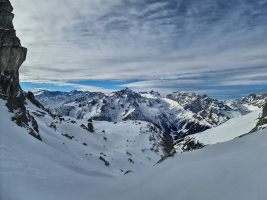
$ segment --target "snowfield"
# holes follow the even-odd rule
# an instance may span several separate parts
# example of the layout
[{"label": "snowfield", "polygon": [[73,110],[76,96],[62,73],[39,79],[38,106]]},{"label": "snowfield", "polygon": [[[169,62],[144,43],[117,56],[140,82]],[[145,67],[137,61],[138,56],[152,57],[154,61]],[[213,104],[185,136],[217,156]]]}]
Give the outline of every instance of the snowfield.
[{"label": "snowfield", "polygon": [[[90,133],[78,126],[83,121],[77,121],[78,125],[65,121],[58,124],[56,131],[47,126],[51,122],[49,116],[42,116],[36,117],[43,142],[37,140],[28,134],[24,129],[19,127],[10,120],[11,115],[4,105],[4,101],[0,100],[0,111],[1,115],[0,128],[0,147],[1,151],[0,158],[0,199],[7,200],[30,200],[34,199],[43,200],[85,200],[89,199],[98,200],[126,200],[146,199],[160,200],[168,198],[170,200],[193,200],[197,199],[210,200],[265,200],[267,196],[267,181],[266,177],[267,171],[267,158],[265,154],[267,147],[267,130],[237,138],[227,142],[209,146],[199,150],[176,155],[152,167],[160,156],[161,151],[147,150],[141,151],[144,146],[157,148],[157,138],[151,141],[149,136],[154,133],[145,133],[139,130],[147,128],[146,124],[131,121],[123,123],[100,122],[95,124],[95,133]],[[106,166],[98,156],[102,156],[110,162],[110,166]],[[236,123],[232,125],[232,130],[239,130],[241,124]],[[37,109],[28,102],[28,109],[33,113]],[[252,112],[250,119],[254,120],[257,114]],[[75,138],[70,139],[62,135],[66,133]],[[137,171],[123,175],[126,170]],[[122,167],[124,171],[120,172],[118,166]],[[87,146],[83,145],[83,142],[87,142]],[[134,163],[128,161],[130,157]],[[131,155],[127,154],[127,150]]]},{"label": "snowfield", "polygon": [[205,145],[209,145],[223,142],[228,141],[245,134],[250,132],[256,125],[259,118],[262,112],[261,108],[256,110],[246,115],[234,118],[231,119],[219,126],[207,130],[203,132],[192,135],[186,137],[186,139],[194,139]]}]

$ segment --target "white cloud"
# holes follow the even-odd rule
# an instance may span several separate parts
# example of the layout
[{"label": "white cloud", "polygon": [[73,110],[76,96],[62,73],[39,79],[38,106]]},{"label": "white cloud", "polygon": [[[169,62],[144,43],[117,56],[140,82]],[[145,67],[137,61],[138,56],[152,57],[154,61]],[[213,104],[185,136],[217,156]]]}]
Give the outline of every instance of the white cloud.
[{"label": "white cloud", "polygon": [[[186,81],[193,86],[199,82],[203,82],[203,76],[211,71],[216,75],[208,77],[212,80],[206,80],[206,84],[230,85],[246,84],[246,79],[239,76],[246,76],[255,69],[254,74],[258,79],[249,79],[247,84],[260,84],[266,80],[267,76],[261,73],[267,70],[267,40],[266,36],[267,28],[267,0],[245,2],[232,0],[224,2],[226,9],[222,8],[212,0],[186,2],[181,0],[156,1],[149,3],[143,0],[136,1],[128,0],[50,0],[43,1],[33,0],[11,0],[15,10],[15,26],[24,46],[29,50],[27,60],[21,70],[21,81],[45,81],[94,80],[145,80],[146,82],[135,83],[140,87],[143,83],[166,88],[171,86],[175,80],[169,80],[177,77],[177,83]],[[236,75],[230,74],[228,79],[219,75],[224,71],[233,71]],[[189,74],[189,79],[178,79]]]}]

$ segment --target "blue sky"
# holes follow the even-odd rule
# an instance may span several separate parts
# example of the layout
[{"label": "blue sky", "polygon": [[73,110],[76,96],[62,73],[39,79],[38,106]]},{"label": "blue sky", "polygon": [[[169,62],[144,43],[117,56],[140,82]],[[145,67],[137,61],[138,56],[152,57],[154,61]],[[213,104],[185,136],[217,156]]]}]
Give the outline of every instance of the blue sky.
[{"label": "blue sky", "polygon": [[176,90],[193,91],[223,98],[235,97],[251,93],[259,93],[267,91],[266,83],[267,73],[267,0],[164,0],[67,0],[48,0],[44,1],[34,0],[11,0],[14,7],[15,16],[14,23],[23,45],[28,48],[28,56],[26,61],[20,69],[21,80],[23,88],[34,90],[38,89],[69,90],[76,89],[107,92],[127,87],[140,91],[145,91],[153,89],[165,94]]},{"label": "blue sky", "polygon": [[[237,85],[229,87],[230,86],[206,86],[204,85],[194,86],[194,90],[192,90],[192,86],[184,85],[177,86],[177,87],[173,86],[171,90],[167,90],[171,87],[162,88],[158,88],[159,92],[160,90],[163,96],[173,91],[197,91],[201,94],[209,94],[209,96],[220,99],[229,99],[238,98],[252,94],[257,94],[266,93],[267,84],[262,84],[260,85],[250,85],[249,88],[245,85]],[[125,88],[123,84],[127,84],[130,82],[104,81],[74,81],[66,85],[50,83],[41,83],[21,82],[21,86],[25,91],[29,91],[33,90],[35,91],[42,90],[63,91],[80,90],[99,91],[108,92],[120,90]],[[87,89],[87,87],[94,87],[94,89]],[[80,88],[81,85],[86,88]],[[146,91],[141,89],[138,91]],[[106,88],[104,89],[97,89],[99,88]],[[137,82],[131,82],[134,83],[139,83]]]}]

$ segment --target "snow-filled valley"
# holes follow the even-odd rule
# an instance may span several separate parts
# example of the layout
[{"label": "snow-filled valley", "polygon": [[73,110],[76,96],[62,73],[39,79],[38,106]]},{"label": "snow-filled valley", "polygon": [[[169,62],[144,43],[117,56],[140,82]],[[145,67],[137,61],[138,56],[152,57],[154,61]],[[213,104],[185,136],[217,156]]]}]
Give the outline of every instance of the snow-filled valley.
[{"label": "snow-filled valley", "polygon": [[45,199],[57,200],[114,199],[161,199],[165,198],[172,199],[252,199],[264,200],[267,196],[266,189],[267,159],[264,152],[267,147],[267,134],[266,130],[236,138],[249,132],[257,123],[257,119],[261,113],[261,108],[244,116],[234,118],[219,126],[198,134],[190,136],[206,144],[216,144],[190,152],[178,153],[162,162],[156,163],[165,154],[163,142],[162,132],[151,124],[140,121],[108,122],[102,121],[94,122],[94,132],[92,133],[80,126],[88,121],[75,119],[68,117],[54,119],[47,113],[34,105],[28,100],[26,107],[35,117],[39,126],[39,130],[42,141],[36,139],[27,133],[25,129],[18,126],[10,120],[12,115],[5,106],[5,101],[0,100],[1,118],[0,124],[1,130],[0,190],[0,199],[14,200]]}]

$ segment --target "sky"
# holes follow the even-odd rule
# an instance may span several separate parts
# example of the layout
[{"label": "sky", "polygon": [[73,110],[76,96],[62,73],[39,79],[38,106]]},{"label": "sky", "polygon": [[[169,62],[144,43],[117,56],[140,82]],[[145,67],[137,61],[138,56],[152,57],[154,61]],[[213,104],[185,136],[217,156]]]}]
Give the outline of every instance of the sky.
[{"label": "sky", "polygon": [[28,56],[20,70],[20,78],[22,86],[25,90],[34,90],[43,89],[68,91],[72,89],[109,92],[127,87],[137,91],[148,91],[153,89],[165,94],[175,91],[192,91],[222,98],[234,98],[252,93],[267,93],[267,0],[133,0],[48,0],[44,1],[34,0],[11,0],[15,12],[14,24],[23,46],[28,47]]}]

